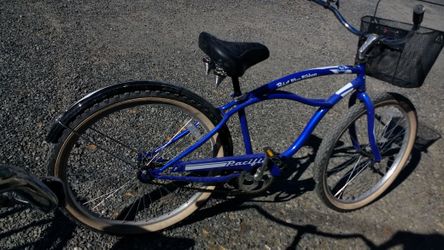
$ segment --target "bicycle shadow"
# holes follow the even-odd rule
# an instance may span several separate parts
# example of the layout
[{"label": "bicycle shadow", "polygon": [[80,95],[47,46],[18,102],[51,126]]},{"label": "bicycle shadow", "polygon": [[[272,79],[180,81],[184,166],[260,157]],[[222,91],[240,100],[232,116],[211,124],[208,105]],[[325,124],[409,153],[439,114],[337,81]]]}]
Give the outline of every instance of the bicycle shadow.
[{"label": "bicycle shadow", "polygon": [[[62,249],[66,246],[68,241],[73,237],[76,226],[76,224],[66,217],[63,213],[57,210],[54,213],[53,217],[46,218],[35,220],[23,226],[10,230],[4,231],[0,233],[0,240],[11,236],[15,234],[19,234],[23,232],[47,225],[36,241],[14,246],[12,244],[8,249]],[[27,209],[33,209],[32,207],[24,205],[16,206],[9,210],[0,214],[0,218],[4,218],[10,216],[16,216],[20,218],[24,218],[19,214],[29,212]],[[26,239],[29,241],[32,237]]]},{"label": "bicycle shadow", "polygon": [[307,192],[314,190],[316,184],[310,172],[309,178],[301,179],[308,169],[314,162],[320,145],[323,139],[315,135],[311,135],[304,147],[304,152],[301,156],[294,157],[286,162],[287,167],[283,169],[278,181],[275,182],[267,191],[266,195],[273,195],[273,202],[283,202],[291,200]]},{"label": "bicycle shadow", "polygon": [[185,249],[191,249],[195,246],[195,242],[193,239],[177,237],[169,237],[165,236],[160,233],[148,233],[141,236],[127,236],[122,238],[109,249],[115,250],[120,249],[154,249],[152,250],[161,249],[176,249],[180,250]]},{"label": "bicycle shadow", "polygon": [[[312,151],[300,157],[291,159],[288,163],[289,166],[284,170],[278,182],[272,186],[267,191],[266,195],[274,195],[274,198],[273,202],[284,202],[295,198],[306,192],[314,190],[316,183],[312,177],[301,180],[300,178],[313,163],[318,152],[322,139],[315,135],[311,135],[305,147],[307,147]],[[441,138],[439,132],[429,127],[423,123],[418,123],[418,128],[417,135],[414,146],[411,153],[411,157],[396,179],[384,193],[374,201],[372,203],[384,198],[387,194],[394,190],[410,176],[418,166],[421,160],[422,154],[428,152],[428,148]]]},{"label": "bicycle shadow", "polygon": [[379,197],[373,202],[375,202],[385,197],[389,193],[398,187],[402,183],[412,174],[419,164],[421,160],[423,154],[428,152],[428,148],[432,145],[437,141],[443,137],[439,133],[439,132],[429,127],[423,123],[418,123],[418,128],[417,135],[410,159],[406,166],[404,167],[398,176],[388,189]]},{"label": "bicycle shadow", "polygon": [[252,209],[256,210],[261,216],[277,224],[296,230],[296,234],[287,249],[296,249],[303,236],[307,234],[315,235],[320,237],[329,238],[340,240],[353,239],[360,239],[371,249],[386,249],[398,246],[402,247],[402,249],[438,249],[444,245],[444,235],[436,233],[430,234],[420,234],[407,231],[398,231],[388,240],[379,245],[378,245],[364,235],[357,233],[336,233],[321,231],[314,225],[309,224],[305,225],[292,224],[274,216],[259,205],[253,204],[244,204],[249,199],[245,198],[235,198],[222,203],[215,206],[203,209],[183,222],[176,226],[180,227],[195,223],[222,213],[247,210]]},{"label": "bicycle shadow", "polygon": [[[371,249],[385,249],[397,246],[407,249],[432,249],[436,246],[444,246],[444,236],[440,234],[419,234],[406,231],[398,231],[388,240],[379,246],[362,234],[343,234],[320,231],[315,225],[299,225],[286,222],[274,216],[258,205],[252,204],[245,205],[245,202],[250,201],[251,197],[242,197],[228,198],[221,194],[216,194],[214,198],[225,199],[222,203],[199,211],[174,227],[181,227],[198,222],[222,213],[254,209],[265,218],[276,223],[293,229],[297,231],[289,248],[296,248],[304,235],[308,234],[335,239],[360,239]],[[265,195],[274,197],[272,201],[255,199],[254,202],[283,202],[288,201],[314,189],[315,183],[312,178],[300,179],[314,161],[318,149],[321,142],[319,137],[312,135],[306,146],[310,149],[308,153],[290,160],[288,167],[282,172],[282,180],[273,185]],[[74,234],[76,224],[66,217],[58,209],[52,218],[37,220],[18,228],[0,233],[0,240],[33,228],[49,224],[40,235],[37,241],[15,246],[10,249],[34,248],[39,249],[63,249]],[[165,236],[160,233],[155,233],[142,236],[122,237],[111,249],[189,249],[195,246],[195,241],[189,238],[169,237]],[[410,160],[395,182],[385,193],[382,197],[393,190],[404,181],[413,172],[420,162],[422,153],[427,153],[427,149],[435,142],[440,139],[442,135],[420,123],[418,130],[418,137]],[[19,206],[0,214],[1,218],[24,212],[29,207]]]},{"label": "bicycle shadow", "polygon": [[[379,245],[376,244],[362,234],[342,234],[319,231],[315,225],[302,225],[292,224],[282,220],[274,216],[258,205],[252,204],[244,205],[245,202],[251,201],[251,197],[237,197],[212,207],[201,210],[177,226],[179,227],[194,223],[219,214],[228,212],[239,211],[249,209],[254,209],[265,218],[281,225],[297,230],[297,232],[292,242],[288,248],[292,249],[297,247],[299,242],[305,234],[309,234],[336,239],[361,239],[370,249],[385,249],[399,246],[405,249],[437,249],[436,247],[444,245],[444,235],[436,233],[430,234],[420,234],[407,231],[398,231],[388,240]],[[273,202],[284,202],[297,197],[308,191],[312,191],[315,186],[315,181],[311,178],[302,180],[298,180],[313,162],[322,139],[316,136],[312,136],[307,145],[313,150],[309,154],[305,155],[300,158],[295,158],[292,164],[283,175],[283,179],[278,184],[271,187],[267,195],[275,195]],[[418,129],[418,133],[411,158],[397,179],[391,186],[378,200],[393,190],[408,178],[414,171],[419,164],[422,154],[427,152],[428,148],[441,138],[440,134],[424,124],[419,124]],[[254,199],[254,202],[270,202],[265,200],[260,200]],[[296,174],[293,170],[296,165]],[[220,196],[215,196],[218,198],[225,198]]]},{"label": "bicycle shadow", "polygon": [[[60,210],[56,210],[53,216],[35,220],[27,224],[14,229],[4,231],[0,230],[0,240],[5,239],[14,235],[23,233],[27,231],[32,231],[39,227],[46,227],[39,236],[31,237],[26,233],[26,241],[32,240],[37,237],[37,240],[27,243],[14,245],[14,242],[8,246],[1,246],[0,249],[8,249],[12,250],[25,249],[63,249],[67,247],[68,243],[74,236],[75,230],[77,227],[76,223],[64,215]],[[159,233],[146,234],[141,237],[124,237],[114,244],[111,249],[190,249],[195,245],[195,241],[191,239],[186,238],[166,237]],[[29,212],[28,209],[33,209],[32,207],[24,205],[17,205],[6,211],[0,214],[0,219],[10,216],[16,216],[22,218],[20,214]]]},{"label": "bicycle shadow", "polygon": [[[315,185],[313,178],[300,179],[314,161],[318,149],[322,140],[313,134],[306,145],[310,148],[309,152],[299,157],[293,159],[288,163],[289,165],[282,173],[282,179],[271,187],[265,195],[274,197],[272,201],[255,199],[259,196],[241,196],[230,198],[223,193],[215,193],[212,198],[224,200],[220,203],[200,210],[172,228],[178,228],[187,226],[223,213],[253,209],[257,211],[263,217],[277,224],[293,229],[297,231],[291,243],[287,248],[292,249],[297,248],[302,238],[308,234],[326,238],[341,240],[348,239],[359,239],[365,243],[370,249],[385,249],[395,247],[400,247],[403,249],[437,249],[438,246],[444,246],[444,235],[436,233],[432,234],[420,234],[407,231],[396,231],[389,240],[378,245],[363,234],[355,233],[341,233],[327,232],[320,230],[314,225],[309,224],[305,225],[292,224],[285,221],[274,216],[257,204],[245,204],[255,198],[253,202],[286,202],[314,189]],[[127,248],[148,249],[187,249],[192,248],[195,244],[195,240],[184,238],[172,238],[163,236],[161,233],[157,233],[142,236],[122,237],[113,247],[113,249]],[[386,191],[384,195],[396,188],[399,184],[406,180],[418,165],[420,161],[422,153],[426,153],[428,148],[441,137],[436,131],[432,133],[429,127],[422,124],[418,130],[418,137],[410,161],[394,184]]]},{"label": "bicycle shadow", "polygon": [[[320,137],[312,134],[309,138],[301,151],[303,151],[302,154],[298,152],[299,155],[290,159],[285,161],[286,167],[282,169],[281,174],[264,193],[250,195],[252,194],[240,195],[248,199],[253,198],[258,202],[285,202],[293,199],[307,192],[314,190],[316,184],[311,174],[307,175],[304,175],[315,159],[317,152],[322,141]],[[226,193],[222,192],[215,192],[211,197],[218,199],[226,199],[231,197],[229,192]],[[259,197],[273,197],[272,201],[264,199],[259,201]]]}]

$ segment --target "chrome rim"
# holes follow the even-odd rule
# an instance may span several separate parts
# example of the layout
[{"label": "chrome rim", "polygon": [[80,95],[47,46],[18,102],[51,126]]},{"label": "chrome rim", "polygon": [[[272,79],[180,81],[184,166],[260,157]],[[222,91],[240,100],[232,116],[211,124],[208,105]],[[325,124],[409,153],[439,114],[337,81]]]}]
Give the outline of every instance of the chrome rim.
[{"label": "chrome rim", "polygon": [[[152,137],[159,134],[173,136],[185,127],[194,126],[194,132],[182,140],[158,153],[158,159],[170,159],[196,141],[214,126],[203,114],[192,107],[177,101],[161,98],[152,97],[135,99],[118,103],[119,107],[109,106],[96,112],[78,126],[68,138],[63,148],[70,152],[68,158],[61,156],[58,162],[66,167],[64,177],[69,186],[68,191],[74,199],[73,206],[89,218],[111,224],[139,225],[149,225],[170,219],[180,214],[191,205],[201,198],[203,193],[195,190],[197,184],[189,184],[166,181],[158,181],[154,184],[141,183],[136,177],[138,153],[142,150],[154,149],[171,138]],[[213,157],[213,147],[215,139],[213,138],[186,158],[195,159]],[[200,188],[211,189],[212,187],[197,186]],[[101,116],[107,115],[105,119]]]},{"label": "chrome rim", "polygon": [[354,148],[349,130],[343,131],[334,150],[329,160],[326,174],[326,186],[331,200],[336,202],[354,204],[365,200],[383,188],[388,182],[393,180],[394,175],[398,173],[403,166],[405,154],[408,149],[408,143],[411,129],[411,124],[408,116],[400,106],[396,105],[386,105],[382,104],[375,108],[375,137],[383,159],[378,163],[374,162],[370,147],[368,142],[366,113],[362,113],[357,120],[353,123],[356,131],[356,136],[359,143],[359,148]]}]

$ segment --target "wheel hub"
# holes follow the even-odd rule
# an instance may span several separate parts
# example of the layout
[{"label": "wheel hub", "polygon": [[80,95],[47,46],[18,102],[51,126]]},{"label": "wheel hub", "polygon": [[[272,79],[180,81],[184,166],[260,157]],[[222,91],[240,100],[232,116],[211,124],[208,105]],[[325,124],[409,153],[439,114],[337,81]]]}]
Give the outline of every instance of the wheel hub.
[{"label": "wheel hub", "polygon": [[137,171],[137,178],[143,183],[151,183],[154,178],[153,177],[149,170],[143,169],[141,169]]},{"label": "wheel hub", "polygon": [[150,157],[140,157],[140,153],[137,160],[138,164],[137,178],[143,183],[150,183],[154,180],[154,176],[153,176],[151,171],[155,169],[163,166],[163,164],[161,163],[156,162]]}]

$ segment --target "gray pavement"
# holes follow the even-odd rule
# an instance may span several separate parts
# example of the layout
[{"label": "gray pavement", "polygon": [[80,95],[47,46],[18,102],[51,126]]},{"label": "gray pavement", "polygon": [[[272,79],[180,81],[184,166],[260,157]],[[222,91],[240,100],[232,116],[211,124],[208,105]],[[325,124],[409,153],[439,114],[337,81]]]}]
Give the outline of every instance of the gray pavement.
[{"label": "gray pavement", "polygon": [[[199,0],[177,1],[65,1],[0,1],[0,131],[2,142],[0,149],[0,163],[10,163],[22,166],[40,176],[46,175],[46,162],[49,146],[44,139],[53,119],[75,101],[91,91],[112,84],[133,79],[156,79],[185,86],[217,105],[227,101],[230,90],[228,80],[215,89],[212,78],[204,76],[201,60],[203,53],[197,47],[197,37],[201,31],[207,31],[227,40],[256,41],[267,45],[271,53],[270,58],[248,70],[241,80],[243,90],[250,90],[270,80],[309,67],[354,63],[357,39],[342,28],[330,12],[305,0],[287,1],[205,1]],[[281,191],[269,196],[246,201],[238,199],[226,200],[216,197],[182,224],[159,234],[125,238],[103,235],[73,224],[58,212],[53,215],[42,215],[37,212],[22,208],[0,209],[0,249],[18,248],[117,249],[197,248],[202,249],[264,249],[305,248],[331,249],[384,248],[441,248],[444,244],[444,168],[444,141],[439,139],[424,151],[417,150],[397,186],[382,199],[363,209],[351,213],[341,214],[328,209],[316,198],[311,177],[312,160],[301,164],[310,167],[298,181],[288,181]],[[247,109],[255,152],[265,146],[269,146],[282,151],[294,139],[314,110],[297,104],[273,101]],[[420,133],[432,129],[437,134],[444,134],[444,57],[442,52],[421,89],[401,89],[373,79],[368,80],[369,92],[394,91],[406,95],[416,106],[421,124]],[[340,88],[351,77],[320,78],[286,87],[286,89],[310,97],[325,97]],[[383,0],[380,7],[380,15],[387,18],[410,22],[413,0]],[[343,14],[357,25],[361,16],[372,13],[376,1],[342,1]],[[424,22],[425,26],[444,30],[444,7],[424,3],[428,8]],[[346,110],[345,102],[333,110],[314,132],[320,139]],[[241,153],[242,145],[238,127],[231,121],[230,126],[237,153]],[[303,153],[311,153],[307,147]]]}]

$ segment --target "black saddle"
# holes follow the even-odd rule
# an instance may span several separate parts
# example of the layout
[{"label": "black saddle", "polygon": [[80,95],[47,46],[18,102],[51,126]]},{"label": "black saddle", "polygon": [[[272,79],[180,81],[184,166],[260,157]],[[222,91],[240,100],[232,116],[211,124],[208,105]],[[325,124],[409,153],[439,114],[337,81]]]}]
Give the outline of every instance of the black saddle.
[{"label": "black saddle", "polygon": [[199,46],[202,51],[209,56],[212,61],[219,67],[220,67],[231,77],[239,77],[243,75],[246,69],[268,58],[269,56],[269,51],[267,47],[259,43],[231,42],[221,40],[203,31],[199,36]]}]

